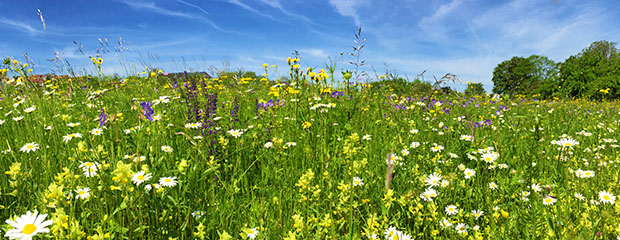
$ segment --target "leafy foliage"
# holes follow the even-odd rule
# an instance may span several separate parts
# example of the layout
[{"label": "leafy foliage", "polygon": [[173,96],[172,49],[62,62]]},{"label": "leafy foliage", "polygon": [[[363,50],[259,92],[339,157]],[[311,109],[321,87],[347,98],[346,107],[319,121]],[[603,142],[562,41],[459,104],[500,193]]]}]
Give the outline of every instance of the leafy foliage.
[{"label": "leafy foliage", "polygon": [[467,87],[464,91],[464,94],[468,96],[472,96],[477,95],[481,96],[486,95],[486,91],[485,90],[482,83],[467,82]]},{"label": "leafy foliage", "polygon": [[[593,99],[612,98],[616,98],[620,97],[619,85],[620,83],[620,55],[616,47],[616,43],[605,41],[598,41],[593,43],[579,54],[569,57],[561,68],[561,81],[560,85],[564,92],[569,96],[579,98],[583,97]],[[600,91],[604,89],[609,89],[606,91]]]},{"label": "leafy foliage", "polygon": [[532,55],[527,58],[516,56],[499,64],[494,70],[492,80],[494,84],[493,93],[513,95],[519,94],[523,95],[538,94],[549,96],[553,93],[552,87],[556,85],[559,67],[559,64],[543,56],[536,55]]}]

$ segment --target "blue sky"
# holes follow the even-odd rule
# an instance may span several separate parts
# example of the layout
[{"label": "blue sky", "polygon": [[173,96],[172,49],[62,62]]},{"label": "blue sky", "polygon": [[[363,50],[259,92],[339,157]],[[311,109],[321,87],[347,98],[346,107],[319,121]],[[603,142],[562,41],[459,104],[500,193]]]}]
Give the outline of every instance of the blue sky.
[{"label": "blue sky", "polygon": [[[102,49],[99,39],[109,42],[103,54],[103,72],[124,75],[142,70],[145,66],[160,67],[169,72],[188,70],[209,70],[210,65],[220,69],[242,69],[260,72],[262,63],[279,64],[278,74],[288,74],[285,60],[295,49],[300,52],[303,66],[322,67],[329,57],[337,62],[337,69],[351,69],[349,53],[353,44],[353,34],[360,25],[367,40],[362,57],[368,64],[365,70],[373,76],[371,65],[380,73],[385,73],[385,63],[390,70],[412,78],[426,69],[425,80],[431,80],[433,75],[440,77],[447,73],[454,73],[464,81],[481,82],[490,91],[493,68],[499,63],[514,56],[544,55],[556,61],[562,61],[598,40],[620,41],[620,0],[513,0],[509,1],[487,0],[255,0],[88,0],[22,1],[0,0],[0,57],[13,57],[23,60],[25,52],[34,60],[36,73],[45,73],[57,68],[47,59],[53,59],[56,55],[70,62],[78,72],[95,70],[87,57]],[[41,10],[46,26],[45,30],[36,10]],[[74,41],[81,44],[84,55],[78,51]]]}]

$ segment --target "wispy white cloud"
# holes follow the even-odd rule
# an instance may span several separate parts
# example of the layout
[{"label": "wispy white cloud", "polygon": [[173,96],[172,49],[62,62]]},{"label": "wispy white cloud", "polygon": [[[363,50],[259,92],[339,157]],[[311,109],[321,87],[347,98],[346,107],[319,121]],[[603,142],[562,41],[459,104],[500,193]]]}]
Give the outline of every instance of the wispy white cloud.
[{"label": "wispy white cloud", "polygon": [[356,26],[361,26],[360,16],[359,15],[356,9],[363,5],[367,5],[369,3],[368,1],[360,0],[329,0],[330,5],[332,5],[340,15],[348,17],[352,17]]},{"label": "wispy white cloud", "polygon": [[175,0],[178,2],[183,4],[194,8],[197,9],[202,12],[208,15],[211,14],[199,6],[182,0]]},{"label": "wispy white cloud", "polygon": [[228,0],[229,3],[236,5],[246,10],[254,13],[261,16],[274,20],[276,20],[274,17],[268,14],[261,12],[254,8],[244,3],[239,0]]},{"label": "wispy white cloud", "polygon": [[18,21],[4,18],[0,18],[0,23],[1,23],[7,27],[15,29],[32,35],[41,34],[42,32],[29,24],[25,22]]},{"label": "wispy white cloud", "polygon": [[423,17],[420,23],[423,24],[433,23],[441,19],[445,16],[450,13],[456,8],[464,1],[461,0],[452,0],[451,2],[441,5],[431,16]]},{"label": "wispy white cloud", "polygon": [[293,13],[285,9],[284,8],[279,0],[259,0],[260,2],[269,6],[277,9],[284,14],[288,16],[302,21],[311,24],[316,25],[316,23],[315,23],[305,16],[303,15]]},{"label": "wispy white cloud", "polygon": [[172,10],[157,6],[155,2],[134,1],[126,0],[119,0],[119,2],[121,2],[133,8],[145,10],[164,15],[171,16],[186,18],[191,19],[200,19],[200,17],[187,13]]},{"label": "wispy white cloud", "polygon": [[133,49],[140,50],[153,50],[155,49],[169,47],[174,46],[183,45],[196,40],[199,39],[196,37],[188,37],[190,38],[185,38],[181,39],[166,41],[152,42],[147,44],[143,44],[136,47]]},{"label": "wispy white cloud", "polygon": [[299,50],[302,55],[308,55],[314,58],[316,59],[314,60],[322,60],[326,59],[329,55],[322,49],[314,48],[307,48],[305,49],[301,49]]},{"label": "wispy white cloud", "polygon": [[190,13],[182,12],[164,8],[159,6],[154,2],[149,2],[129,0],[117,0],[117,1],[127,5],[132,8],[137,9],[144,10],[163,15],[177,17],[202,21],[210,25],[215,29],[223,32],[237,34],[241,33],[234,31],[226,30],[220,27],[209,19],[202,16],[196,15]]},{"label": "wispy white cloud", "polygon": [[259,0],[260,2],[270,6],[274,8],[280,9],[284,9],[283,8],[280,2],[278,1],[280,0]]},{"label": "wispy white cloud", "polygon": [[[556,61],[563,61],[570,56],[578,53],[592,42],[603,39],[612,40],[620,38],[620,30],[607,27],[610,22],[617,20],[617,16],[611,14],[608,7],[604,7],[598,2],[584,2],[574,1],[554,3],[529,0],[517,0],[506,2],[497,2],[492,6],[474,7],[464,4],[464,0],[453,0],[441,5],[430,14],[420,18],[418,26],[424,31],[418,32],[413,28],[405,26],[372,26],[380,30],[375,31],[376,38],[388,50],[368,57],[369,62],[375,59],[380,59],[402,71],[407,71],[412,68],[421,70],[428,69],[430,73],[440,76],[448,72],[456,74],[466,81],[482,82],[489,91],[492,87],[492,72],[497,64],[514,56],[528,56],[532,54],[544,55]],[[401,32],[407,32],[411,36],[402,36]],[[393,57],[385,58],[384,54],[393,54]]]},{"label": "wispy white cloud", "polygon": [[542,7],[529,0],[517,0],[488,10],[472,20],[472,27],[475,31],[482,32],[485,36],[482,41],[488,46],[492,54],[501,55],[508,57],[514,55],[544,54],[557,61],[562,61],[571,55],[575,54],[592,42],[605,37],[618,37],[620,33],[616,30],[612,30],[606,27],[609,21],[613,21],[607,10],[589,2],[552,5]]},{"label": "wispy white cloud", "polygon": [[437,38],[442,38],[446,33],[446,28],[442,23],[442,21],[458,7],[462,4],[463,0],[453,0],[448,3],[441,5],[434,13],[429,16],[423,17],[418,23],[418,25],[422,31],[423,31],[427,34]]}]

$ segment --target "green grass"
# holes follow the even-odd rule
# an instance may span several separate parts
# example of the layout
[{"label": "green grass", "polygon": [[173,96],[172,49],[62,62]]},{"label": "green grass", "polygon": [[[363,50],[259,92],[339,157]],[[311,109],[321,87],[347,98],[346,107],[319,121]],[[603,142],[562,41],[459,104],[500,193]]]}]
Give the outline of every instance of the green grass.
[{"label": "green grass", "polygon": [[[200,87],[193,98],[181,81],[174,87],[171,79],[158,75],[127,79],[124,84],[114,84],[113,80],[80,78],[56,80],[37,86],[5,84],[1,102],[0,153],[0,220],[10,219],[34,210],[45,214],[55,222],[39,238],[89,239],[209,239],[244,238],[251,229],[259,231],[257,239],[366,239],[373,234],[383,240],[389,227],[418,239],[594,239],[610,239],[620,235],[620,205],[600,202],[599,191],[620,194],[619,177],[620,156],[617,146],[620,116],[618,102],[558,101],[536,101],[531,99],[493,100],[486,97],[467,98],[456,95],[433,95],[441,106],[419,96],[395,96],[387,87],[358,85],[349,90],[323,88],[300,79],[296,88],[288,83],[251,79],[191,79]],[[420,195],[428,188],[424,180],[432,173],[440,174],[448,186],[434,186],[437,196],[426,202]],[[139,103],[168,95],[169,102],[152,105],[158,120],[148,121]],[[98,163],[97,176],[87,177],[79,166],[84,162]],[[578,145],[563,148],[550,142],[561,139],[564,133],[578,141]],[[203,129],[185,129],[185,123],[197,122],[193,105],[201,111]],[[132,182],[132,175],[140,171],[153,174],[151,179],[139,185]],[[480,157],[490,146],[500,156],[492,163],[483,162]],[[179,184],[173,187],[155,187],[161,177],[175,177]],[[107,117],[101,136],[92,135],[91,130],[98,127],[102,107]],[[281,104],[258,110],[257,103],[279,99]],[[90,187],[90,196],[85,199],[76,198],[76,189]],[[578,169],[595,171],[592,178],[578,178],[575,173]],[[40,149],[27,153],[20,150],[26,143],[36,142]],[[208,96],[217,96],[215,115],[210,115]],[[445,208],[449,205],[457,206],[458,214],[447,215]],[[63,136],[78,132],[83,136],[64,142]],[[467,223],[467,233],[458,233],[454,226]],[[558,201],[544,206],[543,199],[549,195]],[[402,159],[391,162],[392,174],[386,160],[395,155]],[[465,179],[465,168],[476,171],[473,177]],[[362,178],[364,185],[353,186],[353,177]],[[233,137],[228,130],[243,130],[241,136]],[[460,140],[461,136],[472,134],[474,141]],[[146,160],[136,161],[126,156],[144,156]],[[470,213],[474,210],[484,211],[477,219]],[[443,218],[452,224],[450,228],[441,227]],[[160,149],[168,145],[174,150],[168,154]],[[345,91],[342,96],[332,97],[330,92]],[[444,148],[438,152],[431,151],[435,144]],[[530,187],[537,183],[541,188],[538,193]],[[23,111],[32,105],[37,109],[29,113]],[[395,104],[407,106],[407,110],[396,109]],[[493,190],[488,187],[491,181],[499,186]],[[575,193],[583,194],[585,200],[576,199]],[[78,122],[80,126],[70,127],[66,124]],[[6,223],[2,234],[12,228]],[[530,192],[525,201],[523,191]],[[14,107],[21,98],[24,102]]]}]

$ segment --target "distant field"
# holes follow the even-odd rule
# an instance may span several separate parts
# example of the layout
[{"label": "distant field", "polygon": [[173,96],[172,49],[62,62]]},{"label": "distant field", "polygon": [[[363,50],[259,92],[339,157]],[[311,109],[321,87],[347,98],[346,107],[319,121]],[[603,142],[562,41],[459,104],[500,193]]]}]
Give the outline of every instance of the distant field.
[{"label": "distant field", "polygon": [[176,80],[157,71],[126,79],[103,77],[62,78],[38,83],[23,82],[4,83],[0,103],[0,220],[14,219],[29,212],[47,215],[49,233],[36,233],[46,225],[2,225],[2,233],[41,235],[34,238],[80,239],[446,239],[615,239],[620,233],[620,205],[614,201],[620,192],[620,153],[617,140],[620,129],[620,106],[619,102],[549,101],[527,98],[493,99],[488,96],[466,96],[460,93],[431,92],[424,95],[397,95],[390,84],[354,84],[349,87],[324,87],[329,74],[297,68],[292,60],[290,81],[277,81],[266,77],[244,78],[227,75],[211,78],[177,76]]}]

